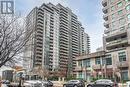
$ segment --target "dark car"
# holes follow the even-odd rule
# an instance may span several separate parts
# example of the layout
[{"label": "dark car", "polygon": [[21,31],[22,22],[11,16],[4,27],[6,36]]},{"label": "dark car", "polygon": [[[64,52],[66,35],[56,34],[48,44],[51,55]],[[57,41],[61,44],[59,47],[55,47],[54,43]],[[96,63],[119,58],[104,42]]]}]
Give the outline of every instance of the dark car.
[{"label": "dark car", "polygon": [[88,84],[87,87],[118,87],[118,84],[115,83],[108,79],[101,79],[99,80],[98,80],[93,83]]},{"label": "dark car", "polygon": [[42,81],[42,85],[45,87],[53,87],[53,83],[50,81]]},{"label": "dark car", "polygon": [[64,86],[62,87],[85,87],[85,84],[83,80],[71,80],[66,83],[62,85]]},{"label": "dark car", "polygon": [[10,84],[10,81],[8,80],[4,80],[0,83],[5,84]]}]

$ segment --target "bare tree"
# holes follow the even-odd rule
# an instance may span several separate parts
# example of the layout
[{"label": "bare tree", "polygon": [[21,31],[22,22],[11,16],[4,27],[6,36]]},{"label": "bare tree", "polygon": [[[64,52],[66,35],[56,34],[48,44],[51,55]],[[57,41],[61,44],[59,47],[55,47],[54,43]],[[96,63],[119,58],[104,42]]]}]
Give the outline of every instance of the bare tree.
[{"label": "bare tree", "polygon": [[37,67],[36,66],[33,70],[33,73],[38,75],[39,76],[43,79],[50,77],[49,76],[49,71],[47,69],[40,66]]},{"label": "bare tree", "polygon": [[23,52],[23,49],[29,39],[29,38],[31,35],[33,31],[31,30],[26,30],[25,27],[25,23],[26,23],[25,19],[21,18],[23,17],[17,16],[11,16],[3,15],[5,16],[0,16],[0,67],[4,66],[2,65],[14,66],[15,64],[21,62],[19,61],[23,61],[21,60],[23,59],[18,56]]}]

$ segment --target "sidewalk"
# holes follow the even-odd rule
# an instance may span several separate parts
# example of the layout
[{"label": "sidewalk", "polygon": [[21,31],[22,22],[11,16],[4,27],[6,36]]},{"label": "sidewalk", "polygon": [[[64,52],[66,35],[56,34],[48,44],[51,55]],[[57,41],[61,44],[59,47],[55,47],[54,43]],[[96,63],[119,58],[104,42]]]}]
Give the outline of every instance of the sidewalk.
[{"label": "sidewalk", "polygon": [[118,83],[119,87],[126,87],[126,83],[122,84],[123,83]]},{"label": "sidewalk", "polygon": [[66,82],[60,81],[52,81],[54,86],[55,87],[63,87],[63,84]]}]

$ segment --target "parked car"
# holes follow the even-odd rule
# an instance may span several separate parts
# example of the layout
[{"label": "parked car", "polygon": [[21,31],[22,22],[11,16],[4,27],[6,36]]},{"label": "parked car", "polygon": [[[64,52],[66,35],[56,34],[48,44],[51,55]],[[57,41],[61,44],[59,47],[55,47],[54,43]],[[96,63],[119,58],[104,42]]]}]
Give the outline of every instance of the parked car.
[{"label": "parked car", "polygon": [[10,81],[8,80],[2,80],[1,83],[4,84],[10,84]]},{"label": "parked car", "polygon": [[31,80],[29,81],[25,81],[24,83],[24,87],[42,87],[42,85],[41,81],[35,80]]},{"label": "parked car", "polygon": [[66,83],[62,85],[64,86],[62,87],[85,87],[85,84],[83,80],[71,80]]},{"label": "parked car", "polygon": [[42,86],[45,87],[53,87],[53,83],[50,81],[42,81]]},{"label": "parked car", "polygon": [[118,87],[118,84],[111,81],[112,80],[106,79],[102,79],[98,80],[93,83],[88,84],[87,87]]},{"label": "parked car", "polygon": [[130,87],[130,81],[129,81],[127,82],[126,83],[126,87]]},{"label": "parked car", "polygon": [[50,81],[45,81],[33,80],[28,80],[30,81],[25,81],[24,84],[25,87],[53,87],[53,83]]}]

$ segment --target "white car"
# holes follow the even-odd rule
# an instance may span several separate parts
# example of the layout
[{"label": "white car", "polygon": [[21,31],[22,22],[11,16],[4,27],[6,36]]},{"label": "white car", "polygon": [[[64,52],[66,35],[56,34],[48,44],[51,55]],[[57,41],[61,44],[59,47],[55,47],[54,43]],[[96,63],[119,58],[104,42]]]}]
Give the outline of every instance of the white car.
[{"label": "white car", "polygon": [[9,87],[5,84],[2,84],[1,87]]},{"label": "white car", "polygon": [[35,80],[31,80],[29,81],[25,81],[24,84],[25,87],[42,87],[42,85],[41,81]]},{"label": "white car", "polygon": [[126,83],[126,87],[130,87],[130,81],[129,81],[127,82]]},{"label": "white car", "polygon": [[118,87],[118,84],[111,81],[112,80],[106,79],[101,79],[97,80],[93,83],[88,84],[87,87]]}]

